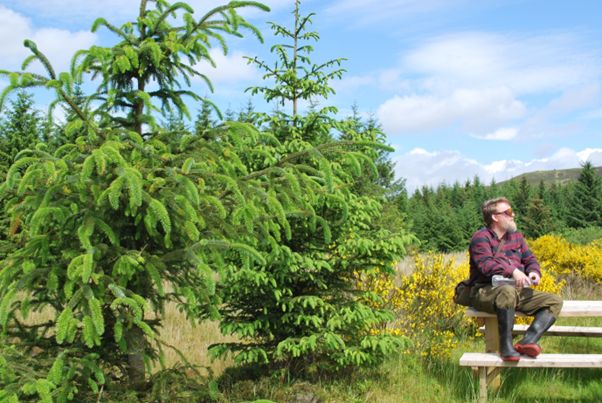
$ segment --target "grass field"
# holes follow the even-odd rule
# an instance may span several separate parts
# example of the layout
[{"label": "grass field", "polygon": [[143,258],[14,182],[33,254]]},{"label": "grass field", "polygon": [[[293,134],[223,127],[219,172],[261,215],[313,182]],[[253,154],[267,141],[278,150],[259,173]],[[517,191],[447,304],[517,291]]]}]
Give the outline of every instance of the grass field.
[{"label": "grass field", "polygon": [[[461,402],[474,401],[478,394],[478,381],[470,369],[458,366],[459,358],[466,351],[484,351],[484,342],[481,336],[474,339],[463,340],[448,359],[426,361],[409,352],[391,357],[380,367],[342,375],[336,379],[323,377],[318,374],[310,381],[294,381],[273,377],[258,375],[252,379],[222,377],[220,384],[220,402],[239,402],[267,399],[277,402],[329,402],[333,403],[360,402],[389,403],[406,402]],[[602,369],[505,369],[501,375],[502,383],[500,390],[490,392],[490,402],[602,402]],[[225,339],[220,335],[215,322],[192,328],[174,308],[167,311],[167,320],[161,336],[173,342],[192,363],[211,367],[217,376],[233,363],[223,361],[211,362],[206,353],[206,346]],[[577,337],[550,337],[542,338],[541,344],[546,353],[602,353],[602,339]],[[565,299],[602,299],[602,293],[597,286],[580,285],[566,288]],[[602,318],[559,318],[558,325],[602,326]],[[411,270],[411,261],[400,262],[398,270],[406,273]],[[178,355],[172,354],[167,357],[168,365],[178,364]],[[457,262],[464,258],[464,254],[453,255]]]},{"label": "grass field", "polygon": [[[206,322],[193,327],[174,305],[168,305],[159,338],[165,343],[176,347],[182,355],[177,354],[173,349],[165,348],[165,363],[167,368],[181,368],[184,358],[191,364],[200,368],[201,378],[194,379],[197,375],[191,371],[177,375],[176,381],[165,381],[155,387],[179,389],[172,396],[170,390],[165,390],[164,396],[170,396],[156,401],[204,401],[199,391],[206,387],[208,374],[212,374],[217,391],[214,396],[219,402],[249,402],[261,399],[268,399],[275,402],[318,403],[374,402],[378,403],[419,402],[461,402],[474,401],[478,393],[478,381],[470,369],[458,366],[459,358],[466,351],[485,351],[482,337],[462,340],[449,359],[425,360],[412,352],[405,352],[391,357],[379,367],[341,374],[335,378],[316,373],[312,380],[293,380],[259,373],[247,378],[235,375],[225,369],[235,366],[230,359],[211,361],[207,352],[208,346],[214,343],[234,340],[220,334],[217,322]],[[501,389],[489,393],[491,402],[602,402],[602,369],[517,369],[503,370]],[[602,338],[562,337],[543,337],[541,344],[546,353],[602,353]],[[602,299],[602,292],[599,287],[582,284],[565,288],[565,299]],[[602,318],[559,318],[558,325],[602,326]],[[51,312],[42,312],[29,320],[43,322],[53,316]],[[399,263],[398,270],[406,273],[412,270],[410,260]],[[464,258],[464,254],[453,255],[457,262]],[[152,370],[156,374],[161,369],[157,363]],[[182,383],[183,376],[190,385]]]},{"label": "grass field", "polygon": [[[470,369],[458,366],[459,358],[464,351],[484,351],[484,343],[482,339],[463,341],[447,360],[422,361],[414,354],[406,353],[391,357],[380,368],[360,371],[354,374],[347,374],[339,379],[319,379],[312,382],[280,382],[276,379],[266,378],[229,384],[227,389],[222,390],[222,402],[252,401],[256,399],[268,399],[278,402],[372,402],[377,403],[420,402],[461,402],[474,401],[478,395],[478,381]],[[501,374],[502,384],[498,391],[491,391],[489,398],[493,402],[602,402],[602,369],[505,369]],[[541,344],[546,353],[580,353],[591,352],[602,353],[602,340],[589,338],[544,337]],[[602,326],[602,319],[578,320],[559,319],[559,324],[573,324]]]}]

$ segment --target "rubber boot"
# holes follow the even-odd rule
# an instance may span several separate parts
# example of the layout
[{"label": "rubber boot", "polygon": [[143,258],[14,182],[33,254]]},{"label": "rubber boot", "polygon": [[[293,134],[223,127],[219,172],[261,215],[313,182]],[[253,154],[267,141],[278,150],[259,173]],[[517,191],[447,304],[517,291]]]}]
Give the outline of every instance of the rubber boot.
[{"label": "rubber boot", "polygon": [[520,353],[516,351],[512,344],[512,332],[514,324],[515,309],[498,309],[496,310],[497,314],[499,336],[500,354],[503,361],[520,361]]},{"label": "rubber boot", "polygon": [[519,353],[535,358],[541,353],[541,348],[537,343],[542,336],[544,332],[550,328],[556,319],[548,309],[542,309],[536,313],[533,321],[527,330],[524,337],[514,347]]}]

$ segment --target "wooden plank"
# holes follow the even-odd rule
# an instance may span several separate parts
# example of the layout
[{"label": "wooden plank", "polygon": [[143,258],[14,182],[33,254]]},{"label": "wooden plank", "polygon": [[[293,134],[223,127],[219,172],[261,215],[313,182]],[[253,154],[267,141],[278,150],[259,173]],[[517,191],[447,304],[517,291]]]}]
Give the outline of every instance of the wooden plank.
[{"label": "wooden plank", "polygon": [[585,317],[602,316],[602,301],[565,301],[560,316],[573,317]]},{"label": "wooden plank", "polygon": [[[602,316],[602,301],[597,300],[593,301],[582,301],[568,300],[564,301],[562,310],[560,314],[561,317],[597,317]],[[470,317],[494,317],[494,314],[478,311],[470,306],[466,311],[466,315]],[[517,316],[525,316],[522,312],[517,312]]]},{"label": "wooden plank", "polygon": [[541,367],[566,368],[602,368],[602,354],[542,354],[535,358],[531,358],[522,356],[519,362],[504,362],[496,353],[464,353],[460,359],[460,366],[483,367],[522,367],[526,368]]},{"label": "wooden plank", "polygon": [[[553,326],[545,332],[543,336],[563,336],[586,337],[602,337],[602,327],[594,327],[572,326]],[[516,335],[525,333],[529,326],[530,325],[526,325],[516,324],[513,329],[513,334]],[[485,326],[479,328],[480,333],[485,333]]]}]

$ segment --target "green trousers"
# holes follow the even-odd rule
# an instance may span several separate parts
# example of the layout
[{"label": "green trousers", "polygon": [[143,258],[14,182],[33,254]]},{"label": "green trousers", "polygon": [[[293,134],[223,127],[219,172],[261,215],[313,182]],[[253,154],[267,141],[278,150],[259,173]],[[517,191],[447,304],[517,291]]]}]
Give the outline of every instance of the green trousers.
[{"label": "green trousers", "polygon": [[505,309],[514,309],[532,317],[538,311],[545,308],[549,309],[554,317],[558,318],[563,302],[561,298],[557,295],[528,288],[517,289],[516,287],[509,285],[494,287],[490,285],[476,285],[472,287],[471,298],[472,306],[478,310],[490,313],[496,313],[496,308]]}]

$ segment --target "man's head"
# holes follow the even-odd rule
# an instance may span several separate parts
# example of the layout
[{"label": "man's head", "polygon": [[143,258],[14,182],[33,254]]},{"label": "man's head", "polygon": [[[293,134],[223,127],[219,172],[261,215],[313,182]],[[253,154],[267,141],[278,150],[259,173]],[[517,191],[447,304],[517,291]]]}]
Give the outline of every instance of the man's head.
[{"label": "man's head", "polygon": [[500,197],[488,200],[483,203],[482,208],[482,212],[485,223],[490,228],[502,233],[509,232],[515,232],[517,229],[516,224],[514,221],[514,215],[509,201],[504,197]]}]

